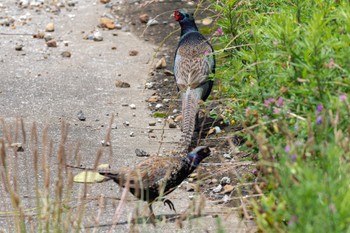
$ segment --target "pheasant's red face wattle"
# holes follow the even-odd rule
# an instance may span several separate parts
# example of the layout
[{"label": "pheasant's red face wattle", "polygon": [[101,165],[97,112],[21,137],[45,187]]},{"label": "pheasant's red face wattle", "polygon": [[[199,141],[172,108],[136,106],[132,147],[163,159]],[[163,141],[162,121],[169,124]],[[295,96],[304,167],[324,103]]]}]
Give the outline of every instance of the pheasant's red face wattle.
[{"label": "pheasant's red face wattle", "polygon": [[175,10],[174,15],[176,21],[178,21],[182,19],[183,19],[183,15],[177,10]]}]

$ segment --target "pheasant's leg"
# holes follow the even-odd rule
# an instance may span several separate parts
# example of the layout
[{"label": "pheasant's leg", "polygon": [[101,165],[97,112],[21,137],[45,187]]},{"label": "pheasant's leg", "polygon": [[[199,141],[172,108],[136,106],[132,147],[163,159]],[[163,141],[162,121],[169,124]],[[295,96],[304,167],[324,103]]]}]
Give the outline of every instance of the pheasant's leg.
[{"label": "pheasant's leg", "polygon": [[167,204],[171,210],[174,210],[172,211],[176,212],[174,205],[169,199],[164,199],[162,200],[165,206]]},{"label": "pheasant's leg", "polygon": [[150,220],[153,226],[156,226],[155,217],[152,206],[152,204],[149,204],[150,214]]}]

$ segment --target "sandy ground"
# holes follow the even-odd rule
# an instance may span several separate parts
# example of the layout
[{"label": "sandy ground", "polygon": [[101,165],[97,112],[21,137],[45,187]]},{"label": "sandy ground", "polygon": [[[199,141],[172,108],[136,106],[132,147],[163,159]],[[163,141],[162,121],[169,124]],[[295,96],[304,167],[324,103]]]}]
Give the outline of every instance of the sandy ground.
[{"label": "sandy ground", "polygon": [[[109,163],[112,168],[123,166],[132,166],[145,158],[135,156],[135,149],[139,148],[153,154],[166,155],[175,148],[180,139],[180,129],[168,129],[163,120],[159,122],[151,116],[146,100],[153,92],[144,88],[150,69],[150,62],[155,46],[140,39],[131,33],[118,30],[100,30],[104,40],[100,42],[82,39],[97,28],[101,16],[110,10],[95,0],[76,1],[75,7],[63,8],[56,14],[43,8],[19,8],[13,0],[1,1],[0,16],[4,18],[11,16],[16,20],[15,27],[0,26],[0,119],[4,121],[6,126],[0,129],[0,137],[7,137],[7,142],[22,142],[23,138],[15,136],[16,119],[22,118],[26,127],[27,143],[23,145],[24,151],[19,153],[17,169],[19,180],[19,189],[25,200],[23,204],[26,209],[35,207],[33,160],[30,142],[31,136],[30,132],[33,122],[37,124],[40,143],[44,127],[48,126],[49,138],[53,143],[53,151],[50,156],[52,193],[57,172],[57,152],[60,139],[62,121],[68,125],[68,133],[66,145],[67,156],[73,154],[74,148],[79,144],[80,163],[75,165],[86,167],[92,167],[99,149],[104,152],[100,163]],[[251,232],[250,224],[240,220],[235,212],[231,212],[208,203],[202,211],[202,217],[193,217],[197,211],[189,210],[193,202],[199,203],[198,195],[179,189],[168,196],[177,208],[176,214],[160,203],[154,204],[154,210],[159,222],[155,228],[150,223],[141,223],[131,228],[130,220],[135,210],[142,207],[143,203],[136,200],[129,194],[113,232],[126,232],[136,230],[143,232],[217,232],[219,218],[226,232]],[[111,228],[113,215],[122,191],[114,182],[104,182],[88,186],[90,201],[84,204],[87,209],[83,224],[82,232],[106,232]],[[4,197],[0,201],[0,231],[13,232],[12,215],[7,214],[12,208],[5,190],[0,190],[0,195]],[[43,39],[37,39],[30,36],[40,31],[44,31],[48,22],[53,22],[56,30],[50,33],[59,45],[55,48],[48,48]],[[115,129],[111,129],[111,147],[101,147],[101,141],[105,139],[112,116]],[[105,206],[99,222],[92,221],[99,211],[98,202],[101,195],[105,196]],[[193,218],[184,222],[181,229],[176,218],[183,213],[189,213]],[[115,88],[116,79],[130,83],[130,88]],[[73,196],[77,197],[85,185],[73,184]],[[150,136],[148,122],[157,121],[154,131]],[[81,122],[76,115],[81,110],[87,119]],[[63,51],[68,51],[72,54],[70,58],[60,56]],[[136,56],[128,56],[131,50],[139,51]],[[14,48],[18,45],[24,45],[20,52]],[[9,156],[10,161],[16,161],[10,151]],[[126,105],[135,104],[135,110]],[[24,25],[17,22],[26,21]],[[127,120],[130,126],[124,125]],[[72,159],[67,162],[75,163]],[[13,137],[8,136],[10,131]]]}]

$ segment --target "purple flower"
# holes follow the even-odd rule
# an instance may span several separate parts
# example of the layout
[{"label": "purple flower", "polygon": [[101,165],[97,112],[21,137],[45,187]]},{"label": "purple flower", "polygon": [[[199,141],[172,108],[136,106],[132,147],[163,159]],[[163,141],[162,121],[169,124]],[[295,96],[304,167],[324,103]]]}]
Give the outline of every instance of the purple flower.
[{"label": "purple flower", "polygon": [[322,116],[318,116],[316,120],[316,124],[319,125],[322,123]]},{"label": "purple flower", "polygon": [[297,222],[298,218],[296,215],[292,215],[294,216],[291,216],[290,220],[288,221],[288,225],[293,225]]},{"label": "purple flower", "polygon": [[289,145],[286,145],[285,147],[285,151],[288,155],[291,149]]},{"label": "purple flower", "polygon": [[222,36],[224,35],[224,34],[223,30],[220,26],[215,32],[215,36],[219,36],[217,37]]},{"label": "purple flower", "polygon": [[294,153],[291,157],[291,161],[294,162],[296,161],[297,155],[295,154]]},{"label": "purple flower", "polygon": [[281,110],[277,108],[274,108],[273,110],[273,114],[279,114]]},{"label": "purple flower", "polygon": [[318,116],[322,111],[323,109],[323,105],[321,104],[319,104],[316,109],[316,112]]},{"label": "purple flower", "polygon": [[347,95],[346,94],[342,94],[340,95],[339,96],[339,101],[344,102],[347,100]]},{"label": "purple flower", "polygon": [[277,107],[282,107],[284,105],[284,101],[282,97],[278,98],[278,99],[275,104],[276,104]]},{"label": "purple flower", "polygon": [[264,105],[265,107],[269,107],[270,105],[271,104],[275,102],[275,99],[273,98],[268,98],[268,99],[264,101]]}]

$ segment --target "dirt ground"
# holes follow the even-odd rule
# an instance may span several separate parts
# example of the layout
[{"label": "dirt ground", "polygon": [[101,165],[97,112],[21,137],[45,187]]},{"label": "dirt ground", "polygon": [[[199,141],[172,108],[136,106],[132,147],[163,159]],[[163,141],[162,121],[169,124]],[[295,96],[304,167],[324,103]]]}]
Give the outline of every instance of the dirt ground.
[{"label": "dirt ground", "polygon": [[[106,5],[97,0],[71,1],[19,1],[5,0],[0,2],[0,118],[1,122],[0,135],[8,144],[21,142],[25,151],[14,153],[9,145],[6,149],[13,168],[11,172],[18,177],[18,188],[23,200],[23,208],[30,209],[35,207],[35,178],[33,167],[32,128],[34,121],[38,130],[39,147],[44,153],[45,143],[52,141],[53,149],[49,156],[52,192],[57,178],[57,154],[62,133],[62,125],[68,125],[68,134],[66,140],[67,163],[83,167],[93,167],[98,151],[102,152],[100,163],[108,163],[113,168],[133,165],[144,159],[136,156],[135,149],[142,149],[152,155],[170,156],[177,150],[180,140],[180,128],[169,128],[165,119],[152,117],[154,111],[164,111],[175,117],[179,104],[173,79],[167,70],[172,70],[173,52],[177,42],[179,33],[175,33],[159,48],[159,43],[178,27],[172,19],[173,8],[184,7],[192,9],[196,6],[187,2],[173,1],[148,2],[131,0],[126,2],[112,1]],[[240,212],[233,211],[216,198],[210,199],[211,190],[202,190],[198,194],[186,188],[189,183],[185,183],[167,197],[173,201],[178,212],[172,212],[161,203],[154,204],[154,210],[159,222],[155,228],[149,223],[132,225],[130,220],[135,212],[144,204],[129,195],[113,232],[217,232],[220,218],[225,232],[255,232],[253,223],[239,217]],[[107,232],[112,225],[112,220],[118,201],[122,194],[122,189],[112,182],[105,182],[88,185],[88,196],[90,201],[84,204],[87,210],[83,223],[83,232]],[[13,209],[6,190],[0,185],[0,231],[13,232],[13,215],[9,214]],[[148,27],[140,22],[139,16],[145,13],[156,18],[159,24]],[[119,29],[107,29],[99,27],[101,17],[112,18]],[[23,119],[27,138],[17,135],[18,119]],[[101,217],[97,223],[96,219],[101,195],[106,199]],[[162,57],[166,58],[167,64],[166,68],[154,70],[155,63]],[[219,157],[226,151],[213,149],[212,163],[220,163]],[[74,183],[72,195],[78,197],[85,185]],[[58,47],[49,47],[44,38],[39,38],[42,34],[56,41]],[[115,84],[117,80],[129,83],[129,88],[118,88]],[[162,98],[156,103],[146,102],[150,97],[158,94]],[[181,229],[177,219],[186,214],[191,217],[184,220]],[[200,200],[206,200],[200,216],[197,214]],[[45,29],[51,21],[54,25],[54,31],[45,33]],[[209,163],[203,163],[204,171],[214,172]],[[44,127],[48,127],[48,141],[44,135]],[[111,142],[109,146],[102,146],[102,140]],[[195,176],[190,182],[198,186]],[[206,187],[218,185],[209,181]],[[103,41],[95,41],[99,35],[103,37]],[[110,138],[106,137],[111,123]],[[80,110],[86,119],[82,120]],[[149,126],[151,122],[155,122],[155,126]],[[155,108],[160,102],[163,106]],[[80,159],[73,159],[77,154]],[[169,103],[163,99],[170,99]]]}]

